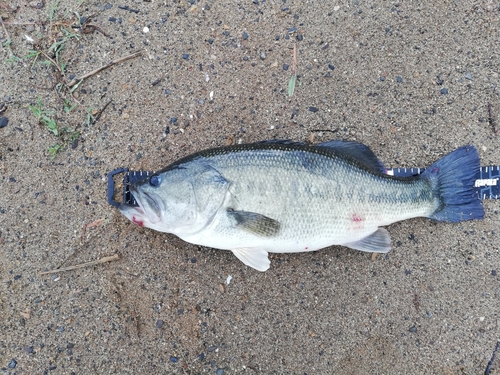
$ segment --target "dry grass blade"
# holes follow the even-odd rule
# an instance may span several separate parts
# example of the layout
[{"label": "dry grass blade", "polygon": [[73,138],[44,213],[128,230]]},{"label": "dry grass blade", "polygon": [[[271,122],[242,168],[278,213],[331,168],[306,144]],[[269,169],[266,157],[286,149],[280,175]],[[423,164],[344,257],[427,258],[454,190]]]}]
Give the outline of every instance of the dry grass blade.
[{"label": "dry grass blade", "polygon": [[104,257],[95,261],[88,262],[72,266],[57,269],[49,271],[47,271],[39,273],[39,275],[44,275],[51,274],[73,270],[92,266],[100,264],[117,260],[120,258],[118,254],[115,254],[115,255]]},{"label": "dry grass blade", "polygon": [[292,68],[292,75],[289,81],[288,86],[288,94],[290,98],[293,95],[296,83],[296,79],[297,77],[296,73],[297,67],[297,50],[296,43],[294,43],[293,55]]}]

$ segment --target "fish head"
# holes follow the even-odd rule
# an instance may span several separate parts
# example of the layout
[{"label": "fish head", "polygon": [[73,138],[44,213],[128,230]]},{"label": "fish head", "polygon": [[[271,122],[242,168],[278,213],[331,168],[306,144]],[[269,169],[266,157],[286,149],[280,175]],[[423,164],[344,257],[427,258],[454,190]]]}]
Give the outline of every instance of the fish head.
[{"label": "fish head", "polygon": [[136,182],[130,186],[130,191],[136,200],[138,205],[133,205],[122,203],[119,208],[120,212],[130,220],[138,225],[164,232],[171,233],[176,233],[179,228],[185,228],[194,225],[197,220],[195,198],[192,186],[184,170],[180,169],[162,173],[154,174],[143,180]]}]

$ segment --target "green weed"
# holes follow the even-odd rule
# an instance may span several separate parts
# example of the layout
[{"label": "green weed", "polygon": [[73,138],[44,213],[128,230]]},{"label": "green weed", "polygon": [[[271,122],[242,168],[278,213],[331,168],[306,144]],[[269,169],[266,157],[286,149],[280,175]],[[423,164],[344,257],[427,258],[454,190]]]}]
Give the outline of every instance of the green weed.
[{"label": "green weed", "polygon": [[93,113],[94,109],[92,108],[87,108],[87,116],[86,125],[88,126],[94,121],[94,117],[92,113]]},{"label": "green weed", "polygon": [[67,99],[65,99],[64,104],[64,110],[66,113],[70,113],[73,109],[77,107],[78,104],[77,103],[73,103],[73,104]]},{"label": "green weed", "polygon": [[56,157],[57,153],[58,153],[64,149],[64,146],[63,146],[59,144],[54,144],[48,148],[48,151],[50,155],[52,160]]},{"label": "green weed", "polygon": [[47,110],[43,108],[40,97],[38,97],[37,105],[35,106],[30,105],[28,106],[32,113],[39,123],[43,125],[51,132],[58,137],[59,133],[57,124],[54,118],[50,117],[54,115],[54,111]]}]

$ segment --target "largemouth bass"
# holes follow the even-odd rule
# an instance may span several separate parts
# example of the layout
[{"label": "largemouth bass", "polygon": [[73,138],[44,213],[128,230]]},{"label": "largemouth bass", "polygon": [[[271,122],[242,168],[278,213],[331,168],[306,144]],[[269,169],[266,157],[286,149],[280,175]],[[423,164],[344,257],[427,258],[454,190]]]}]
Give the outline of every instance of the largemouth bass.
[{"label": "largemouth bass", "polygon": [[310,145],[285,141],[268,141],[259,143],[216,148],[199,152],[181,159],[129,188],[139,205],[122,204],[119,208],[122,214],[138,225],[173,234],[190,243],[231,251],[245,264],[263,272],[271,266],[267,253],[308,252],[334,245],[340,245],[363,251],[384,253],[390,251],[390,234],[382,226],[414,217],[427,217],[434,220],[452,222],[483,218],[484,212],[481,202],[473,189],[475,173],[480,166],[478,152],[473,146],[461,147],[436,162],[418,176],[403,178],[386,175],[382,164],[367,146],[354,142],[332,141],[315,145]]}]

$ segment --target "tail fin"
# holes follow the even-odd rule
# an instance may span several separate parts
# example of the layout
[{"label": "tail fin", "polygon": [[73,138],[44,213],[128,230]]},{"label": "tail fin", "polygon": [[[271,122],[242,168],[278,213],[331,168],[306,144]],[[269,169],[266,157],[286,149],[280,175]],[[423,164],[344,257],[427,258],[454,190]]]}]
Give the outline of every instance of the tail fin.
[{"label": "tail fin", "polygon": [[474,190],[475,176],[477,171],[480,167],[480,159],[476,148],[472,146],[463,146],[452,152],[436,162],[428,168],[422,173],[421,177],[428,179],[441,202],[437,210],[429,217],[434,220],[451,222],[455,222],[476,219],[482,219],[484,216],[484,210],[481,202],[477,194]]}]

